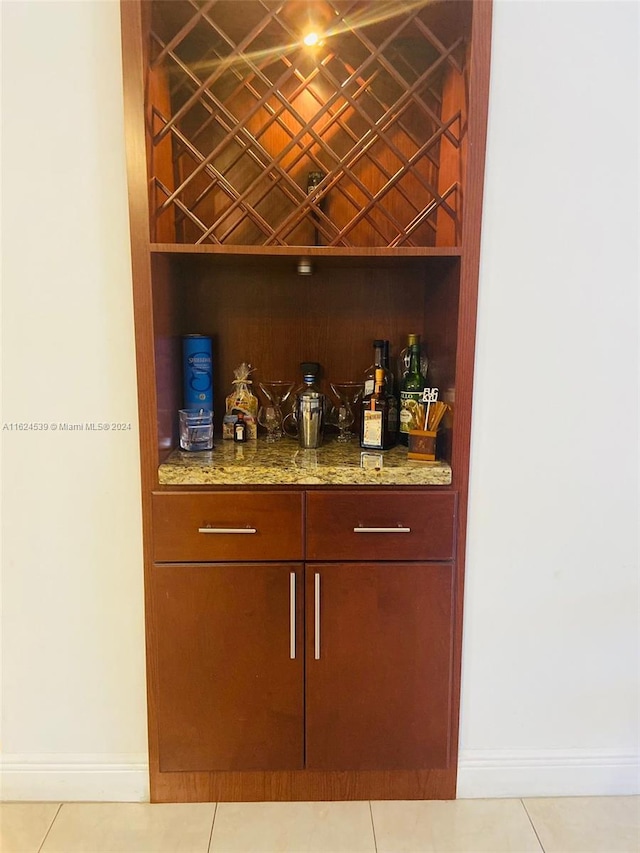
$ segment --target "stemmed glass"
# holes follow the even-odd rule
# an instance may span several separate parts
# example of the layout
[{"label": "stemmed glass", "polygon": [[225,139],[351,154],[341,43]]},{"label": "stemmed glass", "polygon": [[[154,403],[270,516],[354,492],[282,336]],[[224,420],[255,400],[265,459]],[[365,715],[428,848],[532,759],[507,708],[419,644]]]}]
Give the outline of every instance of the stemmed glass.
[{"label": "stemmed glass", "polygon": [[355,408],[362,396],[364,389],[363,382],[331,382],[330,386],[339,404],[334,409],[332,421],[339,429],[338,442],[343,443],[351,441],[355,434],[351,431],[351,427],[355,421]]},{"label": "stemmed glass", "polygon": [[294,382],[283,380],[259,382],[259,387],[268,402],[268,406],[263,406],[258,414],[258,422],[267,429],[267,441],[272,442],[277,441],[283,437],[282,423],[283,419],[281,406],[288,398],[294,386]]},{"label": "stemmed glass", "polygon": [[271,443],[279,441],[282,436],[282,414],[278,406],[261,406],[258,412],[257,419],[258,423],[267,430],[266,442]]}]

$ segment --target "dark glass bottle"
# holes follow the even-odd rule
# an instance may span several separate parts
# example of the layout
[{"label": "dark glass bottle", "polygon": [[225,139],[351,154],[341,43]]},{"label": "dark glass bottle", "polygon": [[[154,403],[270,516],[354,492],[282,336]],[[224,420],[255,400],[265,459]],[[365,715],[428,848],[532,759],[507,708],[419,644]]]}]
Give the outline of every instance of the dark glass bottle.
[{"label": "dark glass bottle", "polygon": [[365,382],[363,399],[371,395],[375,390],[375,379],[376,371],[380,369],[383,371],[383,392],[387,399],[387,405],[389,413],[389,430],[393,437],[393,444],[397,442],[398,422],[398,401],[394,391],[394,377],[388,367],[389,353],[389,341],[376,338],[374,342],[374,364],[368,368],[365,374]]},{"label": "dark glass bottle", "polygon": [[[318,186],[325,177],[325,173],[320,170],[315,170],[308,173],[307,184],[307,196],[314,196],[313,201],[317,203],[321,211],[323,211],[323,204],[322,200],[318,200],[316,191]],[[315,224],[314,233],[314,245],[318,246],[321,245],[320,234],[317,224],[318,220],[318,213],[312,212],[312,218]]]},{"label": "dark glass bottle", "polygon": [[408,335],[408,340],[407,345],[400,353],[397,361],[399,381],[400,387],[403,380],[406,376],[409,370],[410,356],[410,349],[413,344],[418,344],[420,347],[420,370],[426,380],[428,369],[428,360],[425,348],[421,346],[421,335],[413,333]]},{"label": "dark glass bottle", "polygon": [[423,429],[424,419],[424,409],[422,403],[422,393],[426,385],[426,379],[421,370],[420,355],[420,343],[414,342],[409,345],[409,368],[407,374],[403,377],[400,387],[399,439],[402,444],[408,445],[408,434],[411,429]]},{"label": "dark glass bottle", "polygon": [[376,369],[382,367],[383,349],[384,341],[381,339],[375,339],[373,343],[374,352],[373,363],[369,366],[365,372],[364,393],[364,397],[368,396],[375,391],[375,373]]},{"label": "dark glass bottle", "polygon": [[396,437],[390,428],[390,401],[396,399],[388,396],[384,386],[384,372],[382,368],[376,368],[374,391],[363,399],[362,408],[361,434],[360,446],[367,449],[386,450],[392,447],[396,442]]},{"label": "dark glass bottle", "polygon": [[241,411],[238,415],[238,418],[233,427],[233,441],[239,443],[247,442],[247,425],[244,419],[244,415]]},{"label": "dark glass bottle", "polygon": [[[381,339],[377,339],[373,341],[374,353],[374,357],[373,364],[369,366],[365,372],[364,396],[370,395],[375,389],[375,373],[378,368],[383,369],[385,390],[389,394],[393,394],[394,378],[388,366],[388,350],[389,342]],[[385,363],[385,348],[387,354]]]},{"label": "dark glass bottle", "polygon": [[395,378],[390,366],[390,344],[389,340],[383,340],[382,365],[386,372],[385,376],[387,377],[388,387],[387,389],[390,394],[395,394]]}]

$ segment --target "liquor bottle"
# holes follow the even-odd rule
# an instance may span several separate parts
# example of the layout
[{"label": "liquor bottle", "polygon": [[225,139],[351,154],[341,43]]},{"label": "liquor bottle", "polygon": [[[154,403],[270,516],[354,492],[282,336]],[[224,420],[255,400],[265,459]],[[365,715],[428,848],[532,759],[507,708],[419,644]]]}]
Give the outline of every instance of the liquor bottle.
[{"label": "liquor bottle", "polygon": [[391,377],[385,369],[383,364],[384,358],[384,341],[379,339],[373,342],[373,363],[365,370],[364,389],[364,396],[367,397],[376,390],[376,371],[379,367],[385,370],[385,385],[389,385],[392,381]]},{"label": "liquor bottle", "polygon": [[244,413],[239,412],[234,426],[233,441],[239,443],[243,443],[247,441],[247,425],[244,419]]},{"label": "liquor bottle", "polygon": [[[312,199],[318,206],[323,213],[323,200],[318,200],[316,191],[318,186],[326,176],[324,172],[320,170],[316,170],[308,173],[307,184],[307,196],[316,196]],[[315,224],[314,233],[314,245],[317,246],[321,245],[319,228],[317,224],[319,218],[317,213],[312,212],[312,218]]]},{"label": "liquor bottle", "polygon": [[[421,346],[421,338],[420,334],[409,334],[407,346],[402,349],[398,358],[398,374],[401,386],[403,380],[409,372],[410,356],[410,347],[414,344]],[[426,379],[429,365],[426,351],[421,347],[420,360],[420,371]]]},{"label": "liquor bottle", "polygon": [[414,342],[409,344],[409,368],[407,373],[403,378],[400,385],[399,439],[402,444],[408,445],[408,432],[413,429],[419,429],[423,427],[424,419],[422,401],[422,392],[426,385],[426,378],[421,371],[420,356],[420,345],[414,338]]},{"label": "liquor bottle", "polygon": [[383,342],[382,365],[386,372],[386,376],[388,377],[388,392],[395,395],[395,378],[393,373],[390,368],[390,344],[389,340],[384,340]]},{"label": "liquor bottle", "polygon": [[375,371],[382,368],[384,376],[384,383],[383,390],[386,397],[389,414],[389,430],[393,438],[393,444],[397,442],[398,422],[398,401],[394,389],[394,375],[388,368],[389,358],[389,340],[375,339],[374,344],[374,364],[368,368],[365,374],[365,382],[363,399],[372,394],[375,389]]},{"label": "liquor bottle", "polygon": [[[364,396],[368,396],[375,391],[375,373],[377,368],[382,368],[384,372],[384,379],[385,389],[388,394],[393,394],[394,377],[388,366],[388,350],[389,342],[381,339],[377,339],[373,341],[374,353],[374,361],[365,372],[364,392]],[[387,353],[385,362],[385,348]]]},{"label": "liquor bottle", "polygon": [[374,391],[363,399],[362,408],[361,437],[360,443],[361,447],[368,449],[387,450],[395,444],[396,439],[390,428],[390,398],[387,394],[384,387],[384,372],[382,368],[376,368]]}]

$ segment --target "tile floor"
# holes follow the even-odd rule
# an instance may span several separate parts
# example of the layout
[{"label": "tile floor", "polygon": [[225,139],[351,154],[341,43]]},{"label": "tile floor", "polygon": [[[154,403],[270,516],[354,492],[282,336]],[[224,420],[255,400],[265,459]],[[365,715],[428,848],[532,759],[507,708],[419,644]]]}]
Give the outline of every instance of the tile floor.
[{"label": "tile floor", "polygon": [[385,853],[585,853],[640,853],[640,797],[603,797],[482,800],[386,802],[170,804],[158,805],[131,803],[0,803],[0,850],[4,853]]}]

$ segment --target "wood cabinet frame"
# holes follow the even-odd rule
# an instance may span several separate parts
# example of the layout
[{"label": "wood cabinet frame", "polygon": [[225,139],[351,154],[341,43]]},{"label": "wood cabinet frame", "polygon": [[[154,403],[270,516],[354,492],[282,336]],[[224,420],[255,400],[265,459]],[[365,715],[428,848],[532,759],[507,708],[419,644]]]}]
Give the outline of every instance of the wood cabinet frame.
[{"label": "wood cabinet frame", "polygon": [[[161,453],[158,437],[158,398],[156,380],[156,344],[154,331],[164,320],[154,302],[154,287],[163,288],[162,276],[152,269],[158,258],[158,247],[152,247],[150,236],[149,191],[146,162],[147,144],[145,129],[145,57],[142,50],[145,15],[150,14],[147,0],[121,0],[124,83],[124,100],[129,198],[140,434],[148,689],[149,759],[152,801],[319,799],[455,798],[456,788],[464,578],[472,394],[489,76],[492,9],[490,0],[474,0],[469,65],[466,171],[464,182],[464,223],[459,249],[449,253],[460,259],[459,288],[456,319],[455,360],[456,423],[451,450],[452,488],[457,494],[452,683],[451,744],[448,768],[435,770],[299,771],[257,771],[214,773],[161,772],[158,759],[157,675],[153,655],[161,628],[154,622],[152,600],[153,547],[152,494],[170,489],[158,485],[158,464]],[[332,256],[345,264],[367,256],[388,264],[407,255],[402,249],[380,250],[346,250],[311,249],[308,255]],[[273,263],[301,252],[278,247],[269,251]],[[259,257],[268,253],[261,248],[254,253]],[[250,252],[244,252],[239,259],[243,264]]]}]

